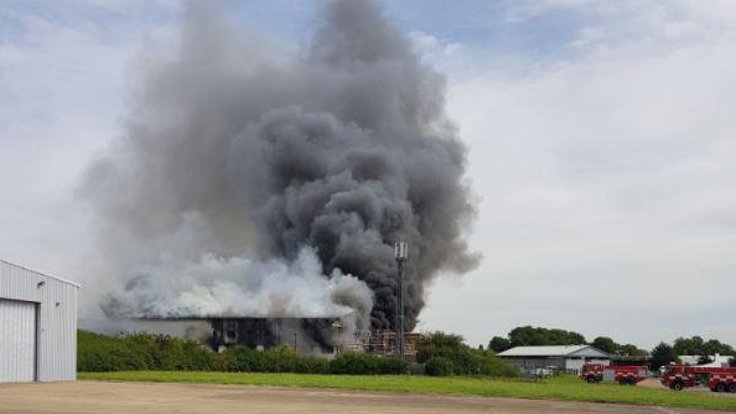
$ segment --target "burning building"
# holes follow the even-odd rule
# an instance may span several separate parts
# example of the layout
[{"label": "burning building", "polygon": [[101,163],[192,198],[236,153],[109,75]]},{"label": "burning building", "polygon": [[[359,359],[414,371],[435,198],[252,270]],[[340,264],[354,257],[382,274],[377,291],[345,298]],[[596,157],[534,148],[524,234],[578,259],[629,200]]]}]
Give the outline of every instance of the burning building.
[{"label": "burning building", "polygon": [[[239,345],[259,349],[269,348],[284,344],[292,345],[296,351],[300,352],[300,345],[310,353],[331,353],[335,351],[340,343],[335,340],[340,337],[338,330],[341,325],[339,318],[291,318],[241,317],[212,318],[210,321],[213,331],[211,344],[214,350],[224,346]],[[306,338],[309,342],[304,344]]]},{"label": "burning building", "polygon": [[[366,352],[385,357],[391,357],[399,355],[397,336],[396,332],[388,330],[361,331],[344,333],[343,319],[339,317],[301,318],[230,317],[208,319],[213,333],[209,343],[215,351],[223,347],[239,345],[257,349],[264,349],[284,345],[292,346],[299,354],[324,355],[335,355],[345,351],[358,352]],[[416,356],[417,344],[422,335],[415,333],[405,334],[405,356],[412,361]]]},{"label": "burning building", "polygon": [[[177,47],[158,60],[150,58],[120,139],[91,166],[80,191],[95,210],[99,232],[100,289],[108,292],[98,303],[109,318],[182,318],[215,315],[249,316],[246,318],[212,318],[217,343],[232,341],[258,345],[287,341],[281,329],[302,325],[309,315],[352,315],[341,319],[341,335],[361,336],[361,332],[396,330],[398,322],[398,275],[392,247],[396,241],[408,241],[411,251],[405,279],[405,331],[411,332],[423,307],[426,285],[441,272],[469,272],[479,259],[468,250],[463,234],[475,214],[465,174],[466,151],[445,111],[444,78],[418,57],[410,40],[386,19],[377,2],[370,0],[334,0],[327,4],[307,49],[294,54],[280,53],[263,36],[252,36],[229,23],[212,2],[192,2],[184,13],[182,32]],[[303,332],[320,346],[333,344],[323,334],[332,328],[328,317]]]},{"label": "burning building", "polygon": [[[396,332],[388,330],[374,330],[364,343],[362,350],[379,356],[390,357],[399,355],[397,336]],[[423,336],[421,333],[405,333],[404,340],[404,357],[410,361],[414,361],[417,355],[418,343]]]}]

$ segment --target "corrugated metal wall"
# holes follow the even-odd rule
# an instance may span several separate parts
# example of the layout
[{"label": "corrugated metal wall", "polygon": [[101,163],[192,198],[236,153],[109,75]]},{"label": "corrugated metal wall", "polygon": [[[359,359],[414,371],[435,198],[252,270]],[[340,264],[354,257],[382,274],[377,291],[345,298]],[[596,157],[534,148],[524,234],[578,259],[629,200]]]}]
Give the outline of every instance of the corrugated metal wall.
[{"label": "corrugated metal wall", "polygon": [[37,305],[31,302],[25,302],[0,299],[0,382],[23,382],[34,381],[36,372],[36,313]]},{"label": "corrugated metal wall", "polygon": [[538,357],[530,356],[528,357],[502,357],[503,360],[514,365],[523,370],[531,370],[539,368],[555,367],[561,370],[565,369],[565,357]]},{"label": "corrugated metal wall", "polygon": [[0,260],[0,298],[37,303],[37,380],[45,381],[72,380],[76,378],[76,358],[77,302],[78,286],[74,284],[5,262]]}]

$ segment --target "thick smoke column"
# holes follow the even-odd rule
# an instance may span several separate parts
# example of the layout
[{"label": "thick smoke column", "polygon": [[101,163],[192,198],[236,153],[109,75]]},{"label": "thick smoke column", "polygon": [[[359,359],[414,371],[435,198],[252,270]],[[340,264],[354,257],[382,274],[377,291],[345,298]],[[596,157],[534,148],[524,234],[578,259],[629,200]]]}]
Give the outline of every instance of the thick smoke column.
[{"label": "thick smoke column", "polygon": [[189,6],[179,48],[171,57],[151,64],[138,100],[128,120],[125,133],[110,152],[90,169],[84,189],[98,214],[105,256],[115,266],[111,294],[102,306],[109,315],[146,316],[274,313],[307,315],[351,310],[371,316],[373,327],[391,327],[395,322],[397,285],[392,243],[406,239],[413,250],[406,295],[407,330],[415,326],[427,283],[441,271],[467,272],[478,260],[468,252],[462,235],[474,212],[465,178],[465,151],[444,111],[444,78],[420,62],[408,40],[385,19],[375,1],[347,0],[330,3],[309,47],[296,56],[277,55],[265,40],[233,30],[204,2]]}]

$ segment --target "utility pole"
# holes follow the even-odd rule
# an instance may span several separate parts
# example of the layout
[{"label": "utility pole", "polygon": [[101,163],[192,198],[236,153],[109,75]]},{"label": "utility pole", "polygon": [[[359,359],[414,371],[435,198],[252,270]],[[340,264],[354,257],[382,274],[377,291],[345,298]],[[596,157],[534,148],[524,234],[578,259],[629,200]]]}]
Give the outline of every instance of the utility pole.
[{"label": "utility pole", "polygon": [[404,327],[405,323],[404,300],[404,271],[405,263],[408,258],[408,242],[397,242],[395,245],[395,258],[397,263],[398,277],[398,317],[397,336],[396,341],[398,349],[398,356],[402,359],[404,358],[405,344],[405,336]]}]

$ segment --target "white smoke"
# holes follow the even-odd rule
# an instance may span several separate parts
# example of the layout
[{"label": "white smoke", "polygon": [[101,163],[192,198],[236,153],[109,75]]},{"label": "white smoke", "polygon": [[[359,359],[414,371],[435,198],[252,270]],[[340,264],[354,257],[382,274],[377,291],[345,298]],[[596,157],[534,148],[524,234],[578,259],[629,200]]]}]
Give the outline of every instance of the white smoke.
[{"label": "white smoke", "polygon": [[110,299],[105,309],[110,316],[133,318],[167,318],[247,316],[252,317],[302,317],[313,318],[338,316],[356,320],[357,328],[367,328],[369,323],[368,316],[373,304],[373,293],[365,283],[336,269],[328,277],[322,273],[322,265],[313,249],[305,245],[293,261],[287,262],[282,259],[259,261],[245,256],[231,257],[221,257],[211,253],[205,254],[197,262],[181,261],[179,257],[168,255],[162,256],[155,265],[142,267],[136,271],[143,276],[132,279]]}]

